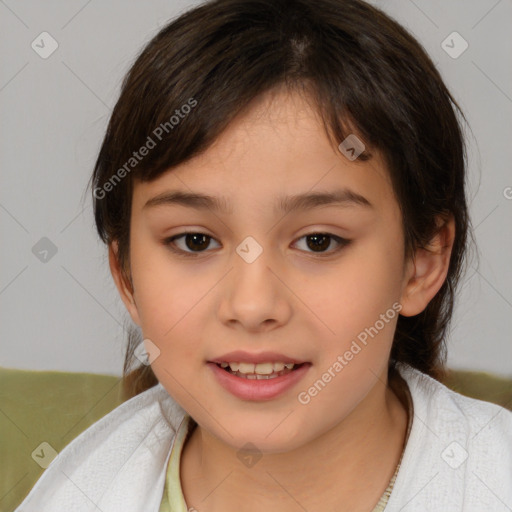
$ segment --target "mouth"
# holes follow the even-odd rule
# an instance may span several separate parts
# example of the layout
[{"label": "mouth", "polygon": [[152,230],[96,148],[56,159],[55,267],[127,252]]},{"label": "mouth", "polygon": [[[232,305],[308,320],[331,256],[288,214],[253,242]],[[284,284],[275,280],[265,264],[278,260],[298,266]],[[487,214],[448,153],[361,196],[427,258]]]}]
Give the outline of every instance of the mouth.
[{"label": "mouth", "polygon": [[310,363],[292,363],[272,362],[260,363],[256,364],[252,363],[236,362],[214,362],[218,367],[224,371],[234,376],[249,380],[268,380],[277,378],[286,375],[295,371]]},{"label": "mouth", "polygon": [[[207,361],[207,366],[212,370],[212,374],[216,382],[235,397],[247,401],[263,401],[276,399],[281,396],[287,391],[297,386],[299,382],[305,378],[312,364],[308,362],[267,362],[255,363],[218,361]],[[265,359],[259,357],[260,361]]]}]

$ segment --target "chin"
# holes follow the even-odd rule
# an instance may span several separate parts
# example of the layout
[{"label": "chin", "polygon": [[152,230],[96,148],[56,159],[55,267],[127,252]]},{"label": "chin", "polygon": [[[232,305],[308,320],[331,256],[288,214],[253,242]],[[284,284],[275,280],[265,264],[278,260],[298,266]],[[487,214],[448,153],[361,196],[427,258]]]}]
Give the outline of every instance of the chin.
[{"label": "chin", "polygon": [[281,418],[273,418],[266,421],[258,420],[237,422],[236,427],[231,424],[227,429],[231,435],[227,434],[223,431],[219,432],[221,440],[238,451],[247,445],[254,445],[253,449],[262,453],[283,453],[291,451],[299,447],[308,441],[304,437],[304,426],[296,425],[280,417]]}]

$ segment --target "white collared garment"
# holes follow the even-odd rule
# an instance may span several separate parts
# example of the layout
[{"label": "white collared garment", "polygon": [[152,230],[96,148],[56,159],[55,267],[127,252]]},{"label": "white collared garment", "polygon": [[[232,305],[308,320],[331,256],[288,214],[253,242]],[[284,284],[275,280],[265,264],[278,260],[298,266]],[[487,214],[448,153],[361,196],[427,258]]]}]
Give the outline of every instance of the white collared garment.
[{"label": "white collared garment", "polygon": [[[385,512],[512,512],[512,412],[499,406],[460,395],[428,376],[404,364],[398,364],[398,370],[408,385],[414,408],[413,422],[398,474]],[[84,431],[59,453],[15,512],[158,512],[162,501],[168,460],[176,433],[186,413],[169,395],[160,383],[122,404]]]}]

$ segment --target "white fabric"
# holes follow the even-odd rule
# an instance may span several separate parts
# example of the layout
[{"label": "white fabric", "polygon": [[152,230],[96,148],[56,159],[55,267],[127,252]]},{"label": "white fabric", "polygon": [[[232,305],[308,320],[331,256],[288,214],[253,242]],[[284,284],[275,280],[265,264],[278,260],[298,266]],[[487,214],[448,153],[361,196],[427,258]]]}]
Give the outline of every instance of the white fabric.
[{"label": "white fabric", "polygon": [[[450,390],[435,380],[408,366],[400,365],[399,371],[409,385],[414,407],[413,424],[400,469],[386,511],[479,512],[512,512],[512,412],[493,404],[465,397]],[[158,385],[124,403],[90,427],[66,446],[46,470],[16,512],[158,512],[164,488],[167,463],[174,437],[185,412],[168,394],[162,385]]]}]

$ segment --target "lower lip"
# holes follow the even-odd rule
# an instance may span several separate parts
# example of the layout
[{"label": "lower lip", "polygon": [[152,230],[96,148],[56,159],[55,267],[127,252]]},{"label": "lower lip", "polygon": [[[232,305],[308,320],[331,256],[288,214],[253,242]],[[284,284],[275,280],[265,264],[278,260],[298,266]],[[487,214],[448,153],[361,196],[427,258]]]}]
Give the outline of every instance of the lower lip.
[{"label": "lower lip", "polygon": [[212,370],[220,385],[235,396],[242,399],[247,400],[259,401],[270,400],[279,396],[299,382],[307,372],[311,364],[307,363],[296,369],[284,375],[271,379],[246,379],[242,377],[238,377],[221,368],[215,363],[208,362],[207,364]]}]

